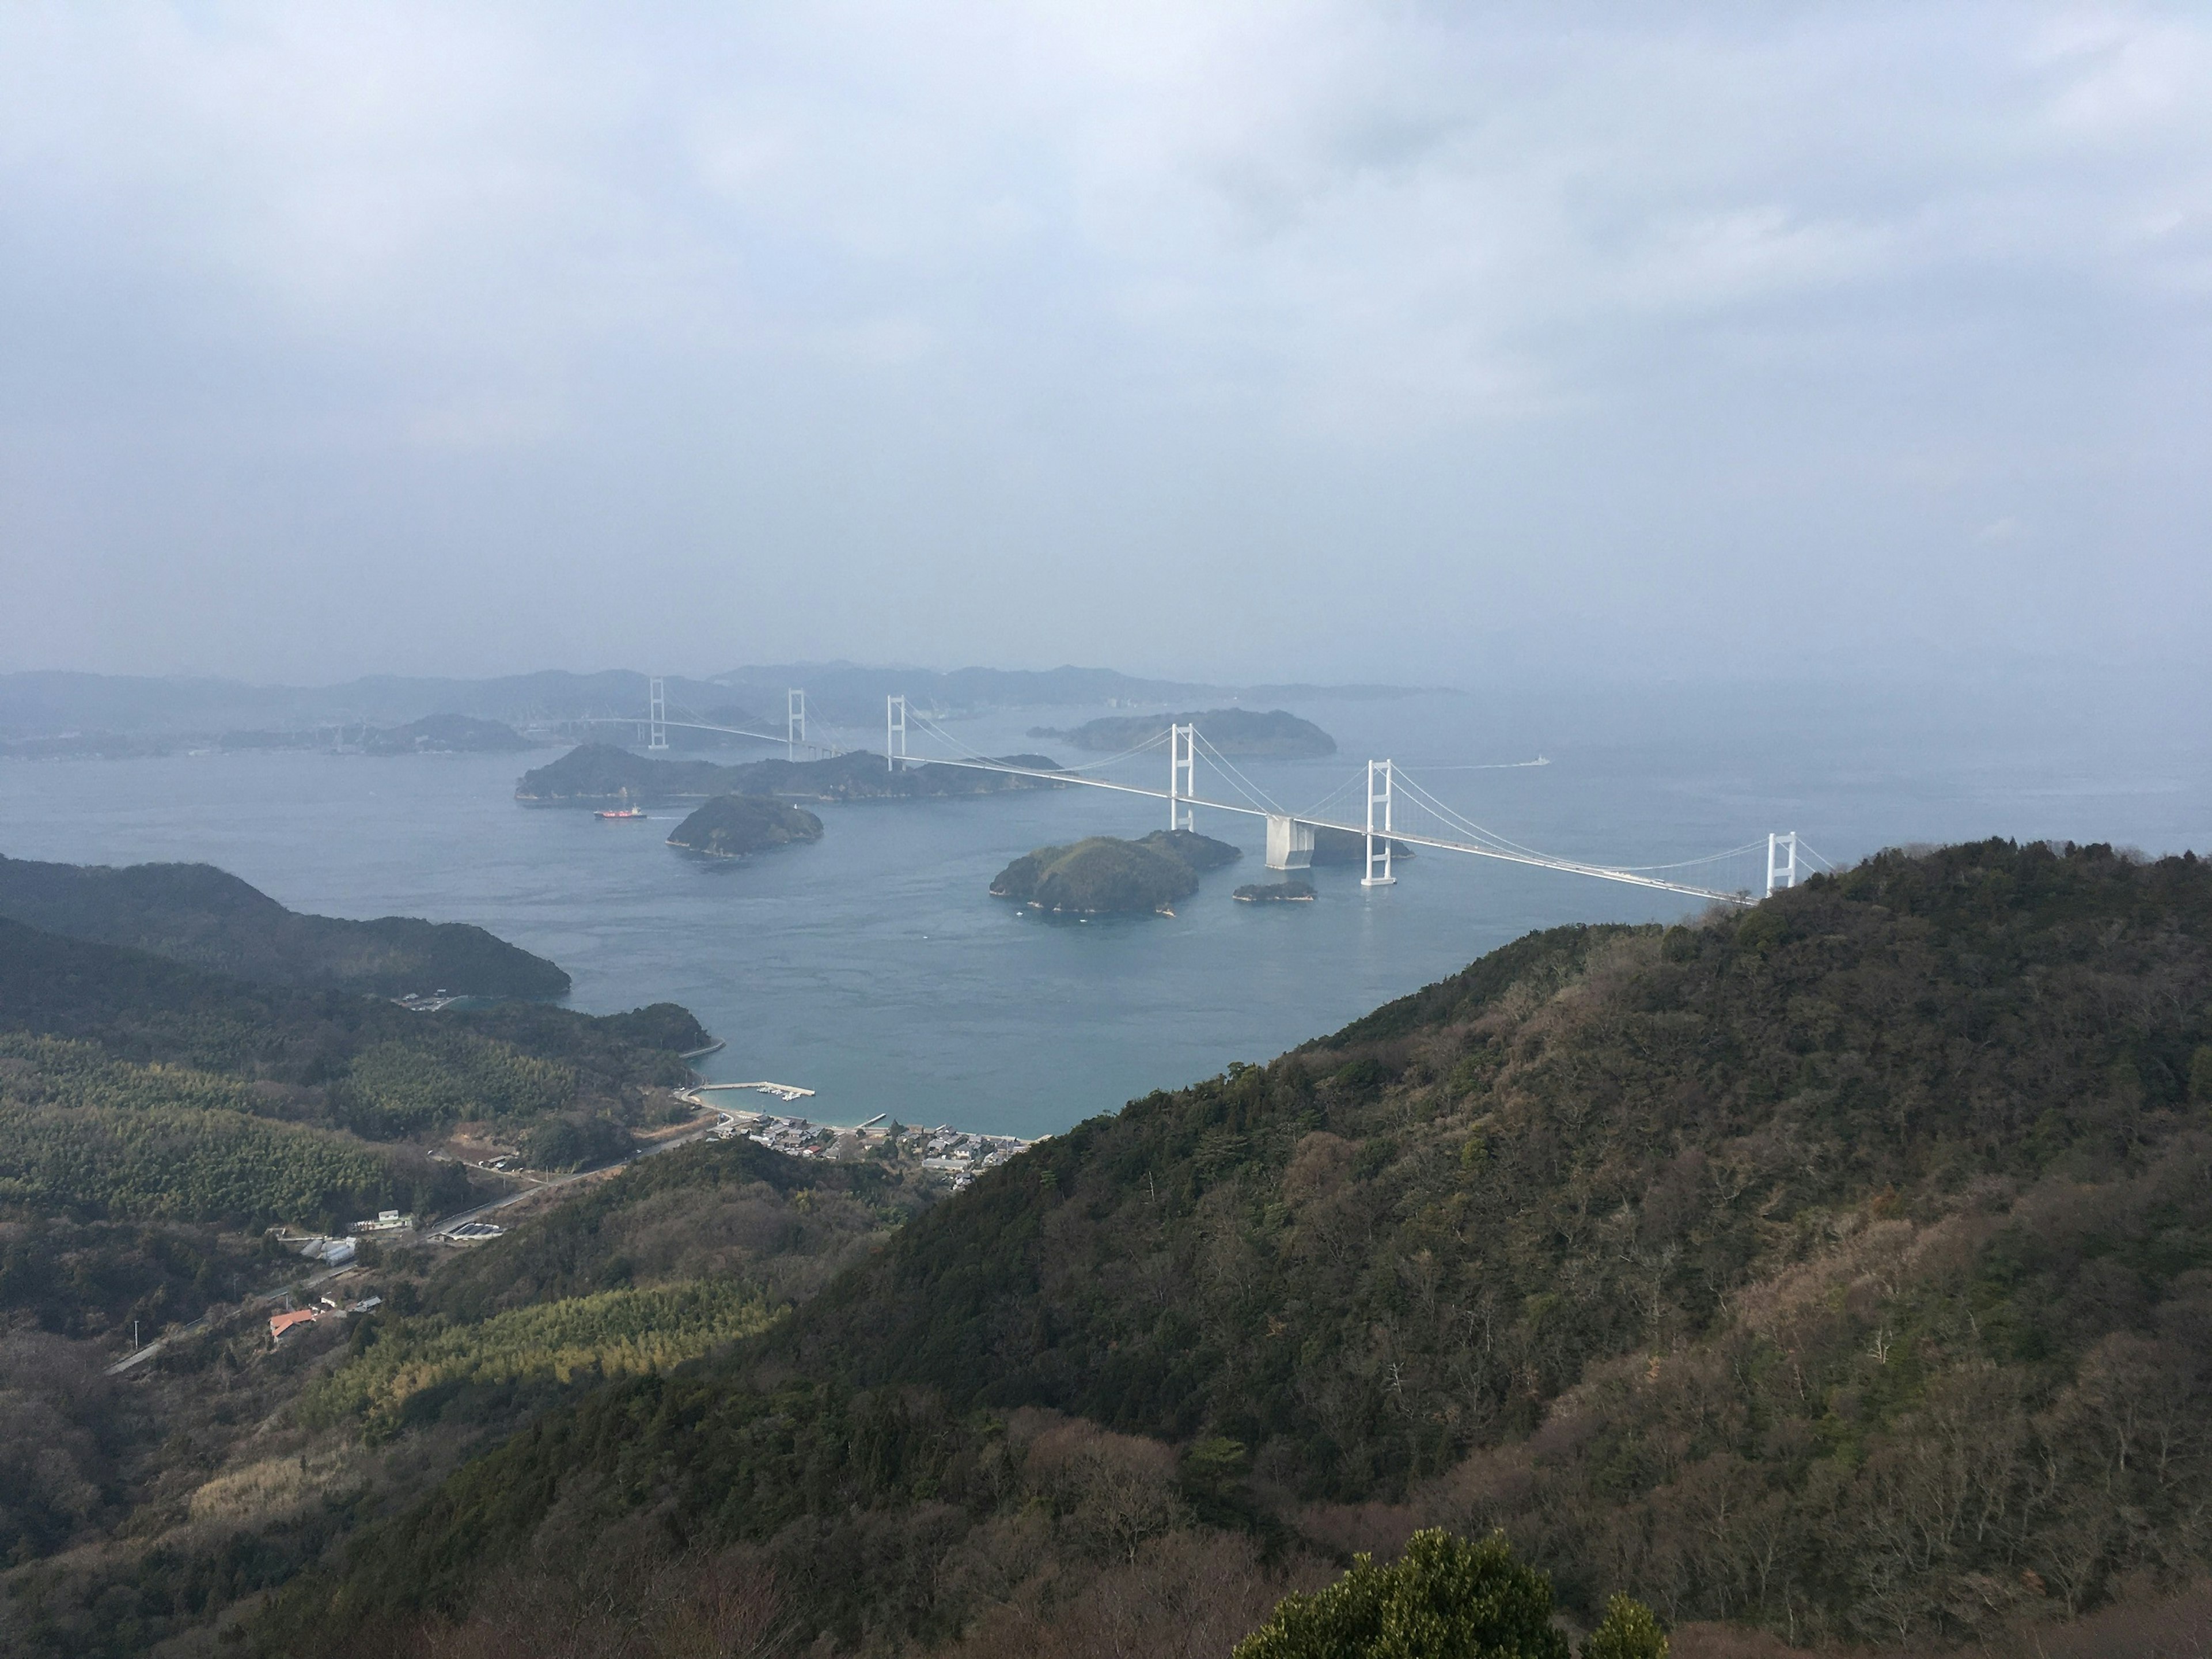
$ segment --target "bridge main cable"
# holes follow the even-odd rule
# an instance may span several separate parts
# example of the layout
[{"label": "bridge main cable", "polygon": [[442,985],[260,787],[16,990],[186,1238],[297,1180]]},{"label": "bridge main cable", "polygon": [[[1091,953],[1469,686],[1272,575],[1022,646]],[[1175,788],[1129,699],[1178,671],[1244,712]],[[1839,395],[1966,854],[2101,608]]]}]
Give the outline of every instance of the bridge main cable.
[{"label": "bridge main cable", "polygon": [[[1673,882],[1632,870],[1587,864],[1528,851],[1513,851],[1394,829],[1389,839],[1401,843],[1462,853],[1501,861],[1737,905],[1753,903],[1749,896]],[[933,759],[927,763],[955,765],[1039,779],[1047,781],[1079,784],[1159,799],[1175,799],[1192,806],[1253,817],[1290,816],[1297,822],[1364,836],[1367,827],[1297,814],[1272,814],[1260,806],[1209,799],[1086,776],[1079,773],[1022,767],[978,757],[971,759]]]}]

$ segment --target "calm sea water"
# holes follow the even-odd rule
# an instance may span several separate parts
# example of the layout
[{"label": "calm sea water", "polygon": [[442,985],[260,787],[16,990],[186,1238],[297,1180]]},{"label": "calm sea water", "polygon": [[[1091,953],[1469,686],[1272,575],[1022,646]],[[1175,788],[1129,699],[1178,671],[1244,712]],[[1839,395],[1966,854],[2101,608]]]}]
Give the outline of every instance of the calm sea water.
[{"label": "calm sea water", "polygon": [[[0,852],[77,863],[202,859],[231,870],[295,908],[348,917],[399,914],[475,922],[559,963],[574,976],[574,1006],[599,1012],[666,999],[687,1005],[729,1046],[703,1064],[714,1080],[775,1079],[817,1089],[813,1115],[844,1122],[888,1111],[907,1121],[1034,1136],[1328,1031],[1532,928],[1570,921],[1674,919],[1697,902],[1439,853],[1401,864],[1395,887],[1362,890],[1356,869],[1317,870],[1313,905],[1234,904],[1231,888],[1265,877],[1260,820],[1202,812],[1198,827],[1248,849],[1173,916],[1050,923],[988,897],[990,877],[1034,845],[1164,826],[1165,804],[1079,788],[976,800],[824,807],[823,841],[734,864],[705,865],[663,844],[680,811],[629,824],[514,802],[514,777],[553,751],[522,757],[216,754],[125,762],[0,763]],[[1995,834],[2112,841],[2160,851],[2212,848],[2212,752],[2202,735],[2131,736],[2093,718],[2028,717],[1999,702],[1954,707],[1914,696],[1821,705],[1799,694],[1669,692],[1530,702],[1448,696],[1301,705],[1341,744],[1335,761],[1248,764],[1252,782],[1291,808],[1310,807],[1371,755],[1389,755],[1449,805],[1517,842],[1577,859],[1643,865],[1693,856],[1792,828],[1838,862],[1889,844]],[[954,730],[979,750],[1070,750],[1022,736],[1030,724],[1073,724],[1083,714],[1054,709],[962,721]],[[1164,755],[1126,769],[1133,781],[1164,787]],[[1725,887],[1758,879],[1748,858],[1723,872]],[[1543,753],[1544,768],[1488,769]],[[1347,790],[1336,816],[1357,817],[1358,796]]]}]

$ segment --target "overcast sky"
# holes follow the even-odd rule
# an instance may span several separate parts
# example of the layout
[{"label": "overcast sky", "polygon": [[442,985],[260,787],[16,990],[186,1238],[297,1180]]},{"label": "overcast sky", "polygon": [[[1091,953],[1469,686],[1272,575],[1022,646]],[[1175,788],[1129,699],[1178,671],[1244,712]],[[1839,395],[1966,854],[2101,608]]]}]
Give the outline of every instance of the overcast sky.
[{"label": "overcast sky", "polygon": [[621,665],[685,672],[812,657],[1019,666],[1076,661],[1189,677],[1470,679],[1515,664],[1633,675],[1822,666],[1874,673],[1948,659],[2202,661],[2212,640],[2212,18],[2205,6],[1370,4],[763,5],[12,4],[0,12],[0,665],[288,678]]}]

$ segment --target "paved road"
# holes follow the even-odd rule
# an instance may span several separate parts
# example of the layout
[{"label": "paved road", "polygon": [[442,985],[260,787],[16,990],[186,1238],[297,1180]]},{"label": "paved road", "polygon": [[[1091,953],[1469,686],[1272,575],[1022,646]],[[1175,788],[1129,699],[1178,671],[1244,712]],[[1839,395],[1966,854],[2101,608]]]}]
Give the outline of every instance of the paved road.
[{"label": "paved road", "polygon": [[[447,1238],[455,1228],[527,1198],[604,1173],[613,1165],[549,1178],[468,1210],[444,1218],[426,1236],[432,1237]],[[713,1126],[707,1126],[639,1149],[623,1160],[623,1164],[691,1144],[712,1133]]]},{"label": "paved road", "polygon": [[[209,1326],[210,1315],[204,1312],[199,1318],[151,1342],[106,1370],[106,1376],[119,1375],[158,1355],[170,1341],[199,1333]],[[265,1305],[299,1297],[346,1271],[350,1262],[328,1268],[296,1283],[248,1297],[241,1307]]]}]

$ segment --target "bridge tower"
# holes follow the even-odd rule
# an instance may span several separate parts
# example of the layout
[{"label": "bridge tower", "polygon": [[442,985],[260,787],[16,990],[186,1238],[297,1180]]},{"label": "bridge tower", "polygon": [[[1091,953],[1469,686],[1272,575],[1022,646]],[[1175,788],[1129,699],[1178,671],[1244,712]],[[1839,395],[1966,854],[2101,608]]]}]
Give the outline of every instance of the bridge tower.
[{"label": "bridge tower", "polygon": [[907,697],[902,694],[886,696],[886,755],[888,770],[894,772],[902,770],[907,758]]},{"label": "bridge tower", "polygon": [[798,747],[805,742],[805,695],[803,689],[787,689],[787,759],[796,762]]},{"label": "bridge tower", "polygon": [[1770,897],[1778,890],[1794,887],[1797,884],[1799,870],[1797,833],[1793,831],[1784,834],[1769,833],[1765,896]]},{"label": "bridge tower", "polygon": [[[1365,829],[1365,870],[1361,884],[1369,887],[1394,884],[1395,878],[1391,872],[1393,787],[1393,762],[1388,759],[1369,762]],[[1378,855],[1376,806],[1381,806],[1381,843]]]},{"label": "bridge tower", "polygon": [[653,676],[649,681],[649,730],[647,748],[650,752],[665,752],[669,747],[666,732],[666,708],[664,678]]},{"label": "bridge tower", "polygon": [[1170,830],[1194,830],[1195,766],[1195,725],[1171,725],[1171,760],[1170,799]]}]

